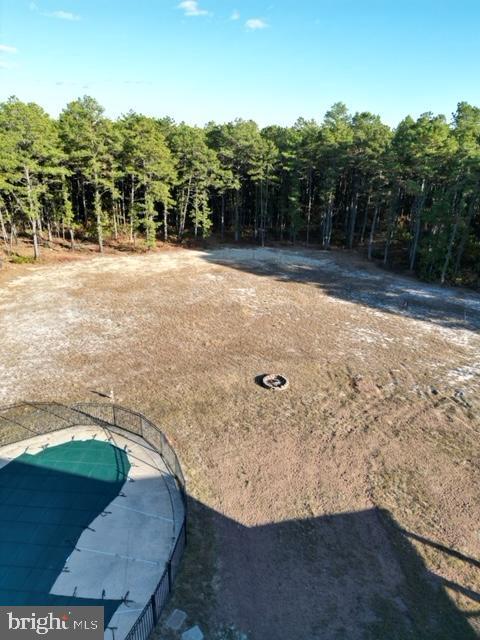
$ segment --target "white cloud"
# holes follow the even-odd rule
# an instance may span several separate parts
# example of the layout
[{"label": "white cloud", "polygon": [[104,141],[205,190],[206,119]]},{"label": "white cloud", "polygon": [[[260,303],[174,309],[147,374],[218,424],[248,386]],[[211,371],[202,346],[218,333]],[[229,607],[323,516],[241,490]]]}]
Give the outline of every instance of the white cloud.
[{"label": "white cloud", "polygon": [[258,18],[251,18],[246,21],[245,25],[247,29],[252,30],[259,30],[267,28],[268,26],[267,22],[265,20]]},{"label": "white cloud", "polygon": [[16,67],[17,66],[13,64],[4,60],[0,60],[0,69],[11,69]]},{"label": "white cloud", "polygon": [[184,0],[178,4],[178,8],[184,11],[185,16],[201,16],[208,15],[208,11],[200,8],[198,0]]},{"label": "white cloud", "polygon": [[9,53],[13,54],[17,53],[17,48],[12,46],[1,44],[0,45],[0,52],[3,53]]},{"label": "white cloud", "polygon": [[[52,12],[40,12],[41,15],[48,17],[55,18],[68,21],[77,21],[81,20],[81,16],[68,11],[61,10],[57,10]],[[29,7],[31,11],[39,11],[39,7],[37,3],[33,0],[29,3]]]},{"label": "white cloud", "polygon": [[245,22],[245,26],[251,31],[256,31],[259,29],[265,29],[268,27],[268,23],[263,20],[261,19],[263,18],[251,18]]},{"label": "white cloud", "polygon": [[60,10],[56,10],[58,11],[52,11],[54,12],[43,14],[50,17],[52,17],[63,20],[72,21],[78,21],[81,19],[79,15],[66,11]]},{"label": "white cloud", "polygon": [[234,10],[232,14],[231,15],[230,19],[234,21],[239,20],[241,16],[238,10]]}]

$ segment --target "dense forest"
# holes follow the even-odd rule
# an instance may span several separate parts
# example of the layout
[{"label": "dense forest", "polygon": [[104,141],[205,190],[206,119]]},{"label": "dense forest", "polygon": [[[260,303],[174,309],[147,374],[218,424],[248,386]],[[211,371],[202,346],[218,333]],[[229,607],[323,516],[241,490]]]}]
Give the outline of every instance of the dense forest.
[{"label": "dense forest", "polygon": [[321,122],[300,119],[291,127],[271,126],[261,129],[252,121],[237,120],[226,124],[209,123],[203,128],[176,123],[168,118],[156,119],[131,112],[112,122],[95,99],[87,96],[68,104],[57,119],[52,119],[39,105],[12,98],[0,104],[0,232],[6,253],[14,253],[19,235],[31,238],[35,258],[56,237],[66,240],[74,251],[77,240],[94,237],[101,252],[107,238],[122,239],[137,246],[153,247],[158,239],[217,236],[232,241],[300,243],[319,247],[362,247],[368,257],[393,267],[407,269],[428,280],[478,286],[480,282],[480,109],[461,102],[450,122],[442,115],[425,113],[415,120],[408,116],[393,130],[370,112],[351,115],[342,103],[334,104]]}]

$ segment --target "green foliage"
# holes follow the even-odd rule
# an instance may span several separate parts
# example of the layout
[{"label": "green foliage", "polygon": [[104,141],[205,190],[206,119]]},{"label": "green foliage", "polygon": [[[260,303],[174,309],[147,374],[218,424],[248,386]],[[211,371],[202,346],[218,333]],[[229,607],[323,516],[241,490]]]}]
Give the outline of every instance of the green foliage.
[{"label": "green foliage", "polygon": [[367,112],[351,114],[343,103],[334,104],[321,122],[299,119],[292,127],[270,126],[260,130],[255,121],[239,119],[225,124],[208,123],[203,129],[164,118],[159,120],[131,112],[113,122],[104,116],[103,109],[93,97],[85,96],[68,104],[55,122],[37,104],[26,104],[13,97],[0,104],[0,196],[2,219],[1,234],[7,237],[12,230],[33,233],[37,256],[43,228],[73,231],[96,231],[100,251],[107,234],[127,234],[134,243],[137,234],[144,234],[146,246],[154,248],[159,228],[165,240],[172,231],[179,239],[188,234],[205,237],[218,230],[232,239],[253,238],[264,244],[268,239],[319,244],[328,249],[332,242],[351,248],[368,244],[368,255],[382,257],[385,264],[409,267],[426,279],[478,285],[480,281],[480,109],[461,101],[450,123],[443,116],[425,113],[415,120],[408,115],[393,131],[378,116]]},{"label": "green foliage", "polygon": [[130,227],[132,232],[137,230],[142,223],[146,238],[146,245],[150,248],[155,246],[158,224],[155,219],[157,202],[168,208],[173,202],[171,192],[177,180],[176,164],[167,143],[161,124],[152,118],[130,112],[116,123],[120,142],[118,159],[119,169],[119,175],[124,177],[123,185],[128,182]]},{"label": "green foliage", "polygon": [[171,137],[171,144],[177,163],[178,178],[177,183],[177,190],[179,206],[179,217],[178,232],[181,237],[184,233],[188,215],[193,222],[195,237],[200,229],[205,237],[211,228],[210,213],[208,205],[209,190],[217,185],[220,177],[220,170],[217,155],[208,145],[206,130],[181,124],[175,128]]},{"label": "green foliage", "polygon": [[9,256],[9,260],[11,263],[18,264],[30,264],[34,262],[34,258],[30,256],[24,256],[17,254],[12,254]]},{"label": "green foliage", "polygon": [[48,189],[50,180],[60,173],[59,164],[60,154],[54,121],[37,105],[32,103],[26,104],[15,98],[10,98],[7,102],[0,104],[0,189],[8,201],[10,196],[14,198],[19,210],[30,222],[39,220],[41,213],[41,199]]}]

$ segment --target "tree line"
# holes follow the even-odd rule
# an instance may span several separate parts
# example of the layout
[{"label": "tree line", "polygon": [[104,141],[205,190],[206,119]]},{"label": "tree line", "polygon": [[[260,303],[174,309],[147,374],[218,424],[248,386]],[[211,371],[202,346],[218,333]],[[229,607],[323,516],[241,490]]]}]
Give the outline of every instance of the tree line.
[{"label": "tree line", "polygon": [[205,237],[212,233],[226,240],[255,242],[261,245],[274,241],[320,246],[362,247],[369,258],[414,272],[425,279],[479,286],[480,274],[480,109],[461,101],[450,122],[444,116],[425,113],[415,120],[408,116],[393,130],[376,115],[366,112],[350,114],[345,105],[337,102],[326,114],[322,122],[300,119],[292,127],[270,126],[260,129],[254,121],[237,120],[226,124],[209,123],[202,128],[164,118],[157,119],[131,112],[112,122],[95,99],[87,96],[69,103],[55,120],[35,103],[24,103],[14,97],[0,104],[0,231],[6,252],[13,252],[19,234],[32,237],[34,257],[56,236],[67,240],[73,250],[77,240],[94,236],[101,252],[107,237],[151,247],[159,240]]}]

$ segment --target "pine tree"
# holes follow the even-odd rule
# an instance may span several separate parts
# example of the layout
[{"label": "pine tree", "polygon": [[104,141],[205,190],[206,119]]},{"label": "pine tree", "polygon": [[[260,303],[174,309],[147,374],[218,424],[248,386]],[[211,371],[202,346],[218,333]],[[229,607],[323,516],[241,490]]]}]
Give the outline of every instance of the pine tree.
[{"label": "pine tree", "polygon": [[7,102],[0,104],[0,123],[1,141],[0,164],[2,174],[1,187],[3,192],[8,194],[14,202],[12,206],[23,214],[31,227],[35,260],[40,256],[40,240],[43,200],[48,191],[49,179],[59,173],[59,155],[55,124],[39,106],[33,103],[24,103],[15,98],[10,98]]}]

